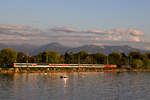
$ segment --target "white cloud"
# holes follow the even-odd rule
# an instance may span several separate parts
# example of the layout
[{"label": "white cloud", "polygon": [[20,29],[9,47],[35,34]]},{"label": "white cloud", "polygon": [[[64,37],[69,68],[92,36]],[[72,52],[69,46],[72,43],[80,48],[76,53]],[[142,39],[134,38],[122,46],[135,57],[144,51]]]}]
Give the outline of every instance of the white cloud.
[{"label": "white cloud", "polygon": [[133,36],[130,37],[131,41],[138,42],[140,42],[141,41],[139,37]]},{"label": "white cloud", "polygon": [[128,34],[135,36],[143,36],[144,34],[144,32],[137,30],[133,29],[129,29],[131,30],[128,30]]},{"label": "white cloud", "polygon": [[105,30],[107,31],[99,30],[91,30],[86,32],[89,33],[93,33],[101,35],[105,35],[103,34],[108,35],[126,35],[139,36],[143,36],[144,34],[144,32],[138,30],[132,29],[128,30],[120,29],[115,29],[113,30]]},{"label": "white cloud", "polygon": [[1,24],[0,27],[0,34],[11,35],[17,35],[24,36],[37,34],[41,33],[41,30],[39,29],[27,26],[17,25],[5,25]]},{"label": "white cloud", "polygon": [[[59,27],[53,28],[49,30],[48,29],[42,30],[38,28],[34,28],[29,26],[15,25],[0,25],[0,41],[7,41],[11,42],[12,40],[17,42],[18,40],[21,42],[27,42],[38,43],[36,44],[42,43],[57,42],[72,44],[76,41],[79,41],[77,42],[83,44],[94,43],[98,43],[101,41],[128,41],[139,42],[141,41],[140,38],[142,39],[142,37],[144,34],[145,33],[138,30],[131,30],[133,29],[127,30],[122,29],[106,30],[84,30],[84,31],[71,28],[67,27]],[[57,33],[59,34],[56,34]],[[72,34],[69,34],[70,33]]]},{"label": "white cloud", "polygon": [[93,33],[101,35],[121,35],[126,34],[126,31],[122,29],[115,29],[113,30],[104,30],[106,31],[100,30],[91,30],[87,32],[89,33]]},{"label": "white cloud", "polygon": [[139,30],[133,29],[126,30],[122,29],[105,30],[89,30],[85,31],[73,29],[74,28],[64,27],[57,27],[52,29],[51,30],[55,32],[59,32],[74,33],[86,33],[90,34],[105,35],[124,35],[139,36],[143,36],[144,34],[145,33]]},{"label": "white cloud", "polygon": [[115,37],[111,36],[107,36],[102,39],[104,40],[115,41],[119,41],[123,38],[121,36]]},{"label": "white cloud", "polygon": [[20,25],[5,25],[1,24],[0,27],[0,29],[5,30],[26,30],[27,28],[27,27]]},{"label": "white cloud", "polygon": [[89,33],[100,35],[126,35],[139,36],[143,36],[144,34],[145,33],[139,30],[133,29],[126,30],[122,29],[105,30],[89,30],[85,31],[73,29],[74,28],[64,27],[57,27],[50,30],[53,30],[51,31],[59,32],[74,33],[86,33],[91,34]]},{"label": "white cloud", "polygon": [[90,30],[84,33],[93,33],[101,35],[107,34],[107,32],[100,30]]},{"label": "white cloud", "polygon": [[57,27],[50,30],[53,30],[51,31],[60,32],[66,32],[70,33],[73,32],[77,32],[77,30],[71,28],[65,27]]}]

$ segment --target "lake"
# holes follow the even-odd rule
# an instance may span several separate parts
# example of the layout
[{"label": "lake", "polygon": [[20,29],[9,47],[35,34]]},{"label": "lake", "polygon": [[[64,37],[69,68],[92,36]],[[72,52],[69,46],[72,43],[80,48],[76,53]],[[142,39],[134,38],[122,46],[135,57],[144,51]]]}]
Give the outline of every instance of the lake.
[{"label": "lake", "polygon": [[[114,72],[78,72],[80,73],[75,72],[73,73],[24,73],[4,74],[0,74],[0,100],[150,100],[150,72],[118,72],[120,73]],[[65,76],[69,78],[60,78],[60,76]]]}]

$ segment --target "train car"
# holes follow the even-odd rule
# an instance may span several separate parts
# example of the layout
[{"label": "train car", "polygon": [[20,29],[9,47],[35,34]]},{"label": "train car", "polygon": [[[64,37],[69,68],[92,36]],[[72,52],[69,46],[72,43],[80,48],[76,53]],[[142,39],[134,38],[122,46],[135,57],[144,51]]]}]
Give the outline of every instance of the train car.
[{"label": "train car", "polygon": [[104,65],[104,68],[117,68],[117,65]]},{"label": "train car", "polygon": [[14,67],[60,67],[65,68],[63,67],[68,68],[72,68],[70,67],[75,68],[104,68],[104,65],[102,64],[54,64],[40,63],[14,63]]}]

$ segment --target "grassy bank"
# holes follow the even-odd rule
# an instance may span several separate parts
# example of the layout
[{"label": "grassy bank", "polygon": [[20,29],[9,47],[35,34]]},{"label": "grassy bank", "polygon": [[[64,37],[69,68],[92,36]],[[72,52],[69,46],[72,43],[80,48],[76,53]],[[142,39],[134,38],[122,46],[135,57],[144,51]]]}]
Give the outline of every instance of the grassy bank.
[{"label": "grassy bank", "polygon": [[98,68],[37,68],[33,67],[35,68],[0,68],[0,73],[48,73],[63,72],[105,72],[109,71],[120,72],[124,72],[137,71],[135,72],[140,71],[150,71],[150,68],[133,68],[135,69],[131,68],[130,69],[128,68],[114,68],[116,69],[112,68],[100,68],[102,69]]}]

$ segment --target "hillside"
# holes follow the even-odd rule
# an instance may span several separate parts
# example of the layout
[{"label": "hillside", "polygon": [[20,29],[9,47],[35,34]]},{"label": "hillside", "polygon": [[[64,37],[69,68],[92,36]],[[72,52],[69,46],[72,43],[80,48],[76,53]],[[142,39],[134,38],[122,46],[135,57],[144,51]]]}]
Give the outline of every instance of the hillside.
[{"label": "hillside", "polygon": [[128,53],[131,51],[138,51],[143,53],[147,52],[146,50],[142,50],[135,48],[125,45],[121,46],[107,46],[109,45],[105,46],[90,45],[86,45],[78,47],[73,48],[65,46],[64,46],[58,43],[51,43],[49,44],[48,44],[40,46],[36,46],[27,44],[17,45],[12,45],[0,44],[0,49],[8,48],[12,48],[19,52],[22,52],[27,53],[31,55],[35,55],[46,50],[53,51],[55,51],[61,54],[65,54],[65,52],[72,52],[76,53],[81,51],[84,50],[88,52],[89,53],[103,53],[108,54],[114,52],[123,52],[127,54]]}]

